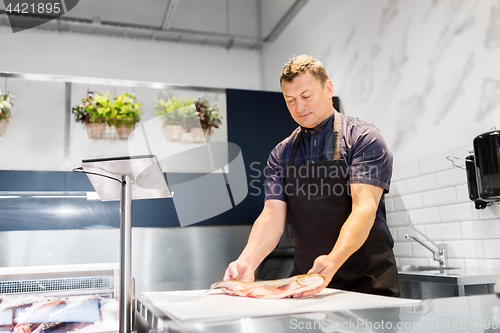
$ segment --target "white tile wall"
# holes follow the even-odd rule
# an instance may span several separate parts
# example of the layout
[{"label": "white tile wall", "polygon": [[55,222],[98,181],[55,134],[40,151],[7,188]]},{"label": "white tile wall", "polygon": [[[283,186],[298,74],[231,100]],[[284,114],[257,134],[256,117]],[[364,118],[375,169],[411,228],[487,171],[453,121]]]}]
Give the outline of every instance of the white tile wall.
[{"label": "white tile wall", "polygon": [[460,222],[462,235],[466,239],[497,239],[500,244],[500,221],[497,219],[493,219],[491,220],[481,220]]},{"label": "white tile wall", "polygon": [[496,239],[486,239],[488,240],[483,240],[484,252],[484,256],[485,258],[489,258],[500,259],[500,240]]},{"label": "white tile wall", "polygon": [[462,240],[460,241],[447,241],[449,256],[451,258],[484,258],[483,241],[481,240]]},{"label": "white tile wall", "polygon": [[447,158],[449,156],[451,156],[451,151],[439,155],[430,157],[419,161],[420,174],[424,174],[433,173],[439,171],[453,168],[453,166]]},{"label": "white tile wall", "polygon": [[440,221],[440,212],[439,207],[430,207],[432,208],[428,208],[411,210],[408,213],[410,222],[414,224],[419,224],[436,223]]},{"label": "white tile wall", "polygon": [[[409,226],[405,227],[400,227],[396,228],[398,240],[408,243],[409,243],[413,242],[412,241],[404,239],[406,234],[419,238],[421,237],[418,232],[420,232],[425,234],[425,226],[414,226],[412,227]],[[419,231],[415,231],[415,230],[415,229]]]},{"label": "white tile wall", "polygon": [[483,268],[500,269],[500,259],[464,259],[465,267],[466,268]]},{"label": "white tile wall", "polygon": [[470,201],[465,203],[450,205],[444,205],[440,207],[439,206],[441,219],[443,221],[452,221],[473,220],[477,220],[479,217],[479,213],[474,207],[474,202]]},{"label": "white tile wall", "polygon": [[[399,265],[433,265],[437,263],[432,259],[432,253],[414,241],[409,241],[404,238],[405,233],[424,240],[414,229],[421,231],[436,243],[444,243],[448,245],[450,265],[457,267],[475,268],[475,267],[500,269],[500,204],[495,203],[483,210],[476,210],[473,203],[469,198],[465,169],[454,167],[447,157],[455,156],[454,163],[463,167],[465,158],[473,147],[462,147],[418,161],[406,164],[395,168],[390,193],[386,196],[387,219],[391,232],[395,241],[394,251]],[[408,226],[409,221],[414,227]]]},{"label": "white tile wall", "polygon": [[412,247],[410,243],[408,243],[398,242],[397,244],[396,242],[393,249],[395,256],[404,257],[411,257],[412,255]]},{"label": "white tile wall", "polygon": [[389,198],[406,194],[406,182],[404,181],[392,181],[391,183],[389,192],[386,196]]},{"label": "white tile wall", "polygon": [[402,226],[407,226],[408,224],[408,212],[402,211],[404,212],[400,212],[386,213],[387,223],[389,227]]},{"label": "white tile wall", "polygon": [[403,180],[419,175],[419,166],[418,162],[414,162],[412,163],[411,163],[399,166],[396,166],[393,171],[393,176],[392,180],[396,182],[396,181]]},{"label": "white tile wall", "polygon": [[408,193],[420,192],[426,190],[436,189],[437,183],[436,178],[436,174],[430,174],[422,176],[421,176],[409,179],[406,181],[406,185]]},{"label": "white tile wall", "polygon": [[392,198],[387,198],[385,199],[386,211],[389,212],[393,212],[395,210],[394,205],[394,199]]},{"label": "white tile wall", "polygon": [[425,235],[433,240],[461,240],[461,230],[460,223],[456,222],[451,223],[442,223],[426,225],[425,228]]},{"label": "white tile wall", "polygon": [[437,183],[437,187],[441,188],[454,185],[459,185],[467,183],[466,171],[460,168],[451,169],[439,172],[436,173]]},{"label": "white tile wall", "polygon": [[413,193],[415,194],[410,194],[404,195],[397,197],[394,198],[394,207],[396,211],[401,211],[409,209],[418,208],[422,207],[422,194],[420,193]]},{"label": "white tile wall", "polygon": [[470,203],[469,194],[467,184],[463,184],[465,185],[460,185],[455,187],[457,194],[457,202],[460,203]]},{"label": "white tile wall", "polygon": [[440,205],[456,203],[457,202],[456,197],[456,191],[454,187],[448,187],[430,191],[422,192],[423,202],[424,206],[440,206]]}]

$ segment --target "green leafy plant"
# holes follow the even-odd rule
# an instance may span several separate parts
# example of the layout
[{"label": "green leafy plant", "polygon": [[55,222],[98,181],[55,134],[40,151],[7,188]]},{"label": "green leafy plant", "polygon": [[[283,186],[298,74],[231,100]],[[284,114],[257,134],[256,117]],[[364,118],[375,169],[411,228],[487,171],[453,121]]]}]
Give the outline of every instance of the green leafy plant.
[{"label": "green leafy plant", "polygon": [[157,99],[155,104],[156,114],[163,117],[164,122],[176,122],[185,124],[186,119],[190,117],[190,113],[194,113],[190,109],[185,107],[192,105],[193,101],[190,99],[182,99],[173,95],[169,94],[167,100],[161,99]]},{"label": "green leafy plant", "polygon": [[136,123],[140,121],[140,116],[142,107],[141,103],[135,103],[135,95],[127,93],[124,93],[117,97],[110,98],[109,92],[97,93],[93,93],[89,92],[87,96],[82,99],[82,104],[72,108],[72,111],[75,117],[75,121],[87,124],[92,123],[106,123],[110,126],[120,127],[122,124],[130,128]]},{"label": "green leafy plant", "polygon": [[140,116],[142,107],[142,103],[135,103],[135,95],[126,93],[124,93],[119,96],[115,97],[111,105],[110,116],[108,121],[108,125],[113,126],[119,127],[123,125],[130,128],[138,122],[140,121]]},{"label": "green leafy plant", "polygon": [[13,106],[12,99],[16,96],[14,96],[8,92],[5,93],[5,94],[0,91],[0,120],[7,119],[11,117],[11,110]]}]

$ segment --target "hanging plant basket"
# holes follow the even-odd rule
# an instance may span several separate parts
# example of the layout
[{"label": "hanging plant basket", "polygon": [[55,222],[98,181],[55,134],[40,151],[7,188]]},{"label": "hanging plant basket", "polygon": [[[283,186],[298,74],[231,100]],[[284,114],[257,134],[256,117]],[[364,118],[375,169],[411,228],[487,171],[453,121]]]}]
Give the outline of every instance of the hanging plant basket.
[{"label": "hanging plant basket", "polygon": [[90,139],[101,140],[127,140],[133,133],[134,128],[135,130],[135,124],[128,127],[125,125],[121,125],[117,127],[109,125],[105,123],[87,123],[86,126],[88,135]]},{"label": "hanging plant basket", "polygon": [[219,110],[216,105],[212,105],[204,98],[199,98],[193,102],[191,99],[182,99],[169,94],[167,100],[162,99],[156,100],[156,114],[161,117],[162,125],[165,138],[168,141],[187,143],[204,143],[210,141],[211,136],[214,128],[218,128],[221,123],[222,116],[219,114]]},{"label": "hanging plant basket", "polygon": [[4,137],[6,135],[8,127],[10,122],[9,119],[1,119],[0,122],[0,137]]},{"label": "hanging plant basket", "polygon": [[82,104],[73,108],[72,111],[75,117],[75,122],[80,122],[85,124],[89,138],[99,140],[127,140],[133,132],[136,123],[140,121],[140,117],[142,105],[135,102],[135,95],[124,93],[117,97],[111,97],[108,92],[103,92],[102,94],[89,92],[86,97],[82,99]]},{"label": "hanging plant basket", "polygon": [[103,139],[106,128],[106,124],[104,123],[86,123],[87,133],[90,139]]}]

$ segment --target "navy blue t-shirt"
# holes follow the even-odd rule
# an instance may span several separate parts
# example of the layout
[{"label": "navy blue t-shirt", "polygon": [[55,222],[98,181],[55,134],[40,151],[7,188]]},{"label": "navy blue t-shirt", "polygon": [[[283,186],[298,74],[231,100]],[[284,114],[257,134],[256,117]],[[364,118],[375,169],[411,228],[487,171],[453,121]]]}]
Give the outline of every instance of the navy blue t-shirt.
[{"label": "navy blue t-shirt", "polygon": [[[388,149],[380,132],[376,127],[357,118],[346,116],[336,112],[327,119],[314,130],[299,127],[288,137],[275,147],[268,158],[266,174],[266,195],[265,200],[275,199],[287,202],[284,187],[283,174],[288,164],[297,135],[302,133],[292,165],[297,165],[330,160],[334,159],[333,142],[334,133],[333,128],[334,116],[340,118],[339,137],[339,148],[340,156],[347,167],[350,184],[359,183],[370,184],[384,189],[384,193],[388,193],[392,174],[393,160],[392,152]],[[386,223],[385,202],[383,194],[378,208],[374,225],[380,233],[392,246],[393,241]]]}]

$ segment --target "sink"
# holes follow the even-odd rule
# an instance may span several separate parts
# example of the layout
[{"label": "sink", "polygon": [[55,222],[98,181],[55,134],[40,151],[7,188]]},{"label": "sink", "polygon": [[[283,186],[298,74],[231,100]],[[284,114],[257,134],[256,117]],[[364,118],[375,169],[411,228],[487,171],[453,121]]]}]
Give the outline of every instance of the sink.
[{"label": "sink", "polygon": [[401,272],[413,272],[434,271],[440,271],[445,270],[460,269],[458,268],[453,267],[445,266],[447,267],[441,266],[431,266],[411,265],[405,265],[400,267],[397,269]]}]

